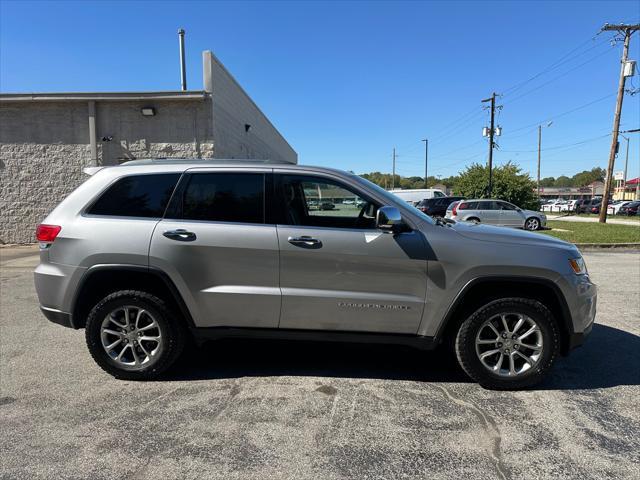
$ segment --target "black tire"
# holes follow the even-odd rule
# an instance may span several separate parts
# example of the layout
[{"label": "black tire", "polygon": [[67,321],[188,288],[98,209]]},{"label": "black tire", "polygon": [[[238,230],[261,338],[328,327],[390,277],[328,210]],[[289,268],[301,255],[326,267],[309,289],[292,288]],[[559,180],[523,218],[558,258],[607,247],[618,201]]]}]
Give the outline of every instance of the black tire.
[{"label": "black tire", "polygon": [[[558,355],[560,347],[560,336],[557,324],[550,311],[541,303],[535,300],[523,298],[505,298],[490,302],[479,309],[463,322],[458,331],[455,341],[455,350],[458,361],[463,370],[474,380],[485,388],[499,390],[516,390],[530,387],[540,382],[546,375],[552,367]],[[543,343],[542,353],[535,365],[527,371],[512,377],[501,376],[491,371],[482,364],[476,351],[476,337],[481,326],[489,319],[500,313],[518,313],[530,317],[539,327],[542,335]]]},{"label": "black tire", "polygon": [[526,230],[531,231],[536,231],[540,229],[541,227],[541,223],[539,219],[535,217],[530,217],[525,220],[525,221],[524,225]]},{"label": "black tire", "polygon": [[479,224],[480,223],[481,223],[479,218],[473,217],[466,219],[466,221],[467,221]]},{"label": "black tire", "polygon": [[[157,378],[175,363],[180,356],[184,348],[186,337],[184,325],[179,317],[171,311],[163,300],[146,292],[131,290],[123,290],[112,293],[100,301],[90,312],[86,322],[85,335],[88,348],[96,363],[105,371],[116,378],[126,380],[152,380]],[[116,309],[125,306],[138,307],[151,313],[158,324],[163,340],[162,349],[151,365],[137,370],[128,370],[123,368],[112,358],[108,355],[102,344],[101,335],[102,323],[106,316]]]}]

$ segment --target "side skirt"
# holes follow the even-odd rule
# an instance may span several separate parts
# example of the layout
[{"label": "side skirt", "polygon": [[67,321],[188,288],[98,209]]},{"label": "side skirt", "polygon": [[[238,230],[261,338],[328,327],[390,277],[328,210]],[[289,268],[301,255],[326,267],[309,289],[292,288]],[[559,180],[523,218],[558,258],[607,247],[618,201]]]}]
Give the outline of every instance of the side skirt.
[{"label": "side skirt", "polygon": [[411,335],[362,332],[283,329],[244,328],[232,327],[211,327],[209,328],[193,328],[191,331],[196,341],[200,344],[206,341],[228,338],[286,340],[357,343],[365,343],[395,345],[402,345],[423,350],[432,350],[438,345],[433,337]]}]

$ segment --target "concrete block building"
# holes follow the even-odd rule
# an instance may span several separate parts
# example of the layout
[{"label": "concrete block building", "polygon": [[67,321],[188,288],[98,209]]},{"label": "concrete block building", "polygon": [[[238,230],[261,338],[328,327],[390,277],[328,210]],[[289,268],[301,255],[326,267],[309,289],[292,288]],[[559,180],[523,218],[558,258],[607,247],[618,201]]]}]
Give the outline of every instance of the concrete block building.
[{"label": "concrete block building", "polygon": [[154,157],[233,159],[260,159],[280,162],[297,163],[297,154],[216,57],[208,50],[203,55],[203,91],[144,92],[0,94],[0,243],[33,243],[35,227],[59,202],[85,179],[83,168],[90,166],[115,165],[129,160]]}]

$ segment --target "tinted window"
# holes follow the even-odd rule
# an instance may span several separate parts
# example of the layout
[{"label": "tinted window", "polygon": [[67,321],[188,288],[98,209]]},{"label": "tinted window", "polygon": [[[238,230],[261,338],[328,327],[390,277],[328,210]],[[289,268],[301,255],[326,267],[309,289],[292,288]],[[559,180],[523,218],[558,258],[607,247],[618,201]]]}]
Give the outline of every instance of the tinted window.
[{"label": "tinted window", "polygon": [[220,221],[246,223],[264,223],[264,175],[257,173],[198,173],[191,176],[182,196],[182,218],[193,220]]},{"label": "tinted window", "polygon": [[480,201],[482,202],[478,202],[477,210],[494,210],[496,209],[495,202],[487,201]]},{"label": "tinted window", "polygon": [[480,202],[465,202],[464,204],[463,202],[464,208],[464,209],[468,209],[473,210],[478,209],[478,203]]},{"label": "tinted window", "polygon": [[90,208],[87,213],[97,215],[144,217],[158,218],[162,216],[180,175],[181,174],[160,174],[129,176],[122,178],[106,190],[96,202]]},{"label": "tinted window", "polygon": [[282,205],[282,217],[277,222],[287,225],[298,225],[337,228],[374,228],[377,206],[346,186],[338,182],[320,177],[289,175],[277,176],[277,186],[278,196]]}]

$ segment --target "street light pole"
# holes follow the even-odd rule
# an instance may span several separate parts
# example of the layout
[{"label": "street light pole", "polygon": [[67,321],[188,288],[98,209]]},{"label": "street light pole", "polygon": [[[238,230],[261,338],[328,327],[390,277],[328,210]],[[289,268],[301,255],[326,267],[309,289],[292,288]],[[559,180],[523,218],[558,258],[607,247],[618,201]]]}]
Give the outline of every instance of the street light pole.
[{"label": "street light pole", "polygon": [[424,139],[421,141],[425,142],[425,188],[428,188],[428,139]]},{"label": "street light pole", "polygon": [[[541,139],[542,125],[538,125],[538,154],[537,177],[537,191],[538,201],[540,198],[540,191],[541,157]],[[553,123],[552,121],[547,123],[546,127],[550,127]]]}]

